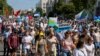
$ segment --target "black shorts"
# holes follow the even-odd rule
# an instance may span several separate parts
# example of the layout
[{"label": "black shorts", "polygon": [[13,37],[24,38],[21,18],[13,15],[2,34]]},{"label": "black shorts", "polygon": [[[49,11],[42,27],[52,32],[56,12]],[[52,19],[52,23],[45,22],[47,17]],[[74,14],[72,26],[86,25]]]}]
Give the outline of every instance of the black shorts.
[{"label": "black shorts", "polygon": [[12,48],[11,50],[10,48],[10,53],[16,52],[17,50],[17,48]]}]

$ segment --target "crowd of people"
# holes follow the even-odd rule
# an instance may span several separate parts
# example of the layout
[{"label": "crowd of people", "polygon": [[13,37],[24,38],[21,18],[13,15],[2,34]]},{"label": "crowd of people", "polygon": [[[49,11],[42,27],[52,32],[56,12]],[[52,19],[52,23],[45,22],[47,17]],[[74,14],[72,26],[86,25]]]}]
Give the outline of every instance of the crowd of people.
[{"label": "crowd of people", "polygon": [[2,20],[0,23],[0,32],[3,39],[4,47],[4,56],[16,56],[18,51],[20,52],[20,56],[95,56],[96,49],[100,48],[100,27],[94,24],[94,22],[85,23],[81,22],[80,23],[73,21],[75,20],[69,21],[65,22],[68,23],[71,27],[72,25],[72,29],[71,30],[67,30],[60,32],[56,32],[54,28],[50,26],[47,25],[49,24],[45,21],[41,20],[38,28],[37,26],[34,19],[29,19],[25,20],[19,19],[21,20],[13,19],[8,19],[6,20]]}]

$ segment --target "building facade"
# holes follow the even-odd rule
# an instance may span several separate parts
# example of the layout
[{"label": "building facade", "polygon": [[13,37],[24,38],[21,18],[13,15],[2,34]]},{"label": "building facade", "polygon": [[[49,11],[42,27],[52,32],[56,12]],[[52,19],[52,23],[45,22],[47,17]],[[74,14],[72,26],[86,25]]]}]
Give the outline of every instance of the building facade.
[{"label": "building facade", "polygon": [[47,6],[48,0],[40,0],[40,6],[45,14],[47,11],[46,7],[47,9]]},{"label": "building facade", "polygon": [[100,0],[97,0],[96,5],[95,12],[95,16],[100,16]]},{"label": "building facade", "polygon": [[48,0],[47,7],[47,14],[51,11],[52,11],[54,4],[58,2],[58,0]]},{"label": "building facade", "polygon": [[59,0],[40,0],[40,2],[36,4],[36,7],[38,7],[42,8],[43,12],[46,13],[47,13],[52,10],[52,8],[54,4],[55,3]]},{"label": "building facade", "polygon": [[97,7],[100,7],[100,0],[97,0],[97,4],[96,2]]},{"label": "building facade", "polygon": [[[52,11],[54,4],[58,2],[60,0],[40,0],[39,4],[38,2],[36,6],[37,7],[38,7],[42,8],[43,12],[47,14],[51,11]],[[66,3],[69,3],[70,0],[62,0]]]}]

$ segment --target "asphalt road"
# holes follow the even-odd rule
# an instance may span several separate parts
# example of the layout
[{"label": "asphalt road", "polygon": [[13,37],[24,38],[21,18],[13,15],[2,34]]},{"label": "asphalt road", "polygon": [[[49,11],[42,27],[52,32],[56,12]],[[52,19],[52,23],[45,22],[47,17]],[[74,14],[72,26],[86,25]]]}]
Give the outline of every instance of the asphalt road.
[{"label": "asphalt road", "polygon": [[3,44],[0,40],[0,56],[3,56],[3,50],[4,52],[3,48]]}]

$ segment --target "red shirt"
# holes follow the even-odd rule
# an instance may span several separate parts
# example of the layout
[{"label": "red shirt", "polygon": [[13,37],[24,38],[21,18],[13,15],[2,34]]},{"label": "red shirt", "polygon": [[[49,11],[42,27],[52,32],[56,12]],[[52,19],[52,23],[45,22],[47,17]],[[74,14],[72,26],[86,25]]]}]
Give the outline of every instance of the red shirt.
[{"label": "red shirt", "polygon": [[30,21],[32,18],[32,16],[28,16],[29,18]]},{"label": "red shirt", "polygon": [[8,43],[9,47],[16,48],[18,48],[19,44],[19,39],[15,34],[14,36],[10,35],[8,38]]}]

